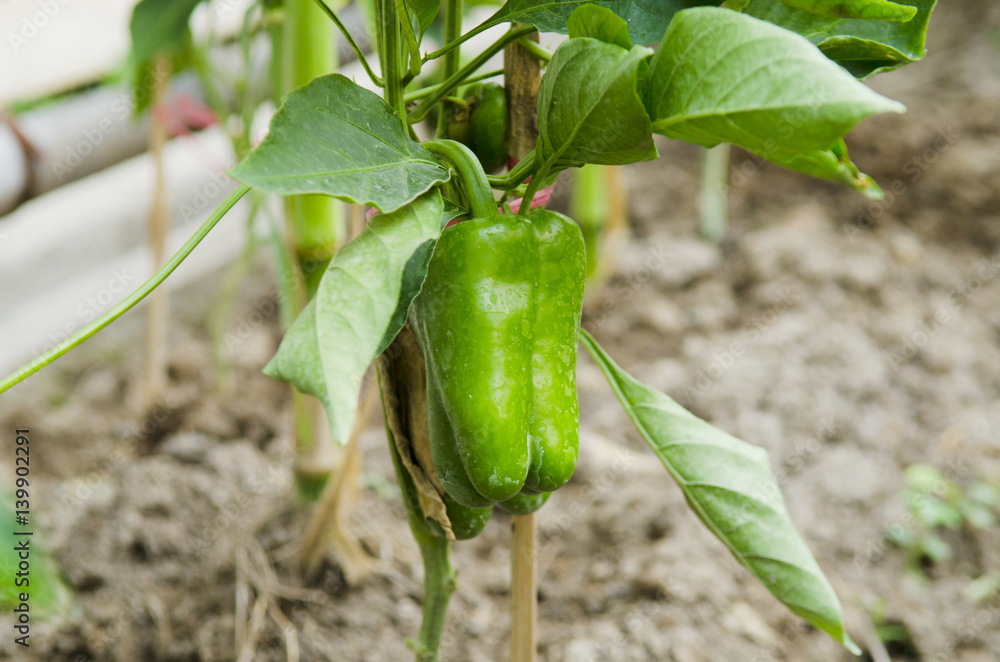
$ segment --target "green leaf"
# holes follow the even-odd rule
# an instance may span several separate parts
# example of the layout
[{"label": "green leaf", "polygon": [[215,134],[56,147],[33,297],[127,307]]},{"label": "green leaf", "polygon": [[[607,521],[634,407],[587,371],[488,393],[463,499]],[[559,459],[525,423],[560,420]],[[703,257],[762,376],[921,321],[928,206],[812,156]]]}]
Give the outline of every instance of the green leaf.
[{"label": "green leaf", "polygon": [[900,4],[905,4],[916,9],[916,17],[906,22],[895,21],[831,18],[795,10],[776,0],[752,0],[745,13],[801,34],[818,46],[827,57],[847,68],[852,74],[860,78],[894,69],[924,58],[927,27],[936,0],[902,0]]},{"label": "green leaf", "polygon": [[907,485],[915,491],[931,494],[937,486],[946,484],[944,477],[936,467],[927,464],[917,463],[908,466],[904,471],[904,477]]},{"label": "green leaf", "polygon": [[[0,608],[9,613],[22,604],[21,596],[25,591],[30,594],[28,604],[32,618],[42,616],[50,618],[60,615],[67,615],[73,608],[72,594],[63,582],[56,559],[44,548],[40,533],[30,536],[16,535],[21,531],[31,531],[36,523],[30,520],[27,526],[17,524],[15,508],[15,493],[12,486],[5,480],[0,483]],[[23,583],[26,578],[18,548],[28,542],[30,554],[29,586]],[[13,437],[10,445],[13,452]]]},{"label": "green leaf", "polygon": [[567,31],[570,38],[583,37],[589,37],[630,50],[633,46],[629,33],[628,23],[606,7],[588,4],[580,6],[571,14],[567,24]]},{"label": "green leaf", "polygon": [[508,0],[495,15],[488,20],[489,26],[504,22],[516,22],[530,24],[542,31],[566,34],[568,30],[568,20],[574,10],[583,5],[594,5],[608,8],[627,22],[632,40],[636,43],[647,44],[658,42],[676,12],[690,7],[719,4],[718,0],[613,0],[603,0],[596,2],[592,0]]},{"label": "green leaf", "polygon": [[374,216],[360,235],[342,248],[332,260],[322,278],[317,292],[284,337],[275,356],[264,369],[265,374],[294,384],[300,391],[314,395],[323,402],[329,417],[333,438],[340,443],[346,443],[353,423],[360,385],[369,364],[391,341],[403,326],[411,301],[421,288],[434,245],[442,230],[443,200],[438,190],[434,189],[396,212]]},{"label": "green leaf", "polygon": [[775,150],[770,152],[761,152],[759,156],[791,170],[811,176],[828,180],[851,187],[871,199],[882,199],[883,192],[876,182],[869,176],[861,172],[849,157],[846,146],[841,139],[837,147],[827,150],[808,152],[783,152]]},{"label": "green leaf", "polygon": [[844,631],[839,600],[789,518],[778,483],[770,471],[767,453],[762,449],[739,440],[694,416],[664,394],[638,382],[613,362],[588,333],[581,331],[582,341],[602,371],[633,423],[679,485],[690,507],[714,535],[727,546],[737,560],[750,570],[773,595],[798,615],[825,632],[857,655],[860,651]]},{"label": "green leaf", "polygon": [[952,552],[949,544],[935,534],[930,533],[921,541],[920,550],[924,556],[935,562],[943,562],[948,560],[952,557]]},{"label": "green leaf", "polygon": [[423,147],[407,135],[399,118],[381,98],[338,73],[319,77],[289,94],[271,121],[268,137],[231,172],[234,178],[265,191],[284,195],[311,193],[326,194],[356,203],[371,205],[384,212],[394,211],[449,177],[448,171]]},{"label": "green leaf", "polygon": [[651,126],[637,89],[638,68],[652,52],[646,47],[635,47],[629,50],[591,38],[574,38],[564,42],[558,47],[543,76],[538,101],[538,129],[537,158],[545,170],[589,163],[615,165],[653,159],[658,155],[652,139]]},{"label": "green leaf", "polygon": [[440,6],[440,0],[406,0],[406,4],[409,10],[416,19],[416,28],[420,31],[416,33],[421,36],[432,25],[438,14]]},{"label": "green leaf", "polygon": [[901,104],[878,95],[826,58],[804,38],[782,28],[729,10],[700,7],[679,13],[667,31],[647,74],[646,103],[656,133],[710,147],[723,142],[735,144],[761,157],[798,171],[846,183],[875,198],[881,194],[877,186],[851,163],[841,137],[861,119],[877,112],[905,110]]},{"label": "green leaf", "polygon": [[202,0],[141,0],[134,8],[130,24],[130,31],[132,47],[130,58],[137,66],[160,53],[172,53],[182,48],[189,33],[189,19],[194,9]]},{"label": "green leaf", "polygon": [[916,14],[916,9],[910,6],[884,0],[779,0],[782,4],[795,9],[814,14],[832,17],[867,19],[877,19],[895,21],[910,21]]}]

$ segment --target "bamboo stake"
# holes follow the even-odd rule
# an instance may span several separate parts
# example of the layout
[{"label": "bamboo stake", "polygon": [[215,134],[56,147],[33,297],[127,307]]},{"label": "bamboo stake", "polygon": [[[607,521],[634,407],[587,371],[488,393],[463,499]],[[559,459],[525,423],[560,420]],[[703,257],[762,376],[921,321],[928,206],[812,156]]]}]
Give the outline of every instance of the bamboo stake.
[{"label": "bamboo stake", "polygon": [[[511,550],[511,615],[510,658],[512,662],[535,662],[535,629],[537,602],[535,544],[535,515],[513,516]],[[512,162],[519,161],[534,149],[537,137],[536,120],[536,108],[541,76],[541,63],[531,52],[515,42],[504,48],[504,73],[509,112],[509,147]],[[535,31],[525,38],[537,42],[540,36]]]},{"label": "bamboo stake", "polygon": [[511,552],[511,598],[512,604],[511,615],[510,658],[512,662],[535,662],[535,629],[537,605],[535,542],[535,514],[513,516]]},{"label": "bamboo stake", "polygon": [[[169,211],[165,187],[163,149],[168,137],[166,125],[158,113],[162,112],[162,106],[169,81],[170,69],[170,57],[162,53],[154,58],[151,97],[151,124],[149,146],[154,162],[154,188],[152,208],[149,223],[149,244],[152,256],[153,272],[163,265],[169,222]],[[165,384],[166,364],[165,345],[168,301],[166,290],[158,288],[150,295],[147,322],[144,391],[146,405],[150,406],[160,398]]]}]

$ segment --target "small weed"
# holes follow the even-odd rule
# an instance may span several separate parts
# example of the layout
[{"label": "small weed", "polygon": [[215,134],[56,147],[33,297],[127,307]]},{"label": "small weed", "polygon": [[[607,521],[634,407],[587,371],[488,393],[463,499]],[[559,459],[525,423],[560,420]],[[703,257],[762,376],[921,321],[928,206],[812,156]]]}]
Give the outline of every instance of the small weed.
[{"label": "small weed", "polygon": [[952,555],[951,546],[938,534],[944,528],[957,531],[964,528],[989,529],[997,525],[997,507],[1000,503],[1000,490],[989,483],[978,481],[963,488],[955,483],[946,479],[937,468],[924,464],[913,464],[905,470],[907,487],[900,495],[911,513],[914,525],[906,528],[894,528],[886,534],[893,543],[908,550],[908,565],[914,570],[920,572],[928,565],[949,560]]}]

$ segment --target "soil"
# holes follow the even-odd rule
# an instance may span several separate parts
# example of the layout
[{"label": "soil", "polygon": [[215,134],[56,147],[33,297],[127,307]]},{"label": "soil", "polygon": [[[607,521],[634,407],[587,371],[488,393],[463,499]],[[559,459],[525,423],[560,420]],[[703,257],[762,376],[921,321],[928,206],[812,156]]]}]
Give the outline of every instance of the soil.
[{"label": "soil", "polygon": [[[1000,659],[1000,598],[973,603],[962,592],[974,577],[1000,570],[1000,530],[945,531],[954,556],[915,574],[906,568],[906,552],[886,541],[887,528],[914,526],[899,496],[905,466],[932,463],[957,484],[1000,479],[1000,55],[995,48],[1000,9],[988,2],[943,3],[933,20],[928,60],[873,80],[873,87],[908,104],[908,114],[868,119],[850,137],[851,156],[888,191],[882,203],[734,154],[729,235],[717,246],[697,237],[698,148],[664,141],[659,162],[627,168],[633,229],[605,282],[590,293],[584,324],[623,367],[714,424],[768,451],[794,520],[841,596],[850,632],[875,659],[983,662]],[[373,422],[362,436],[365,487],[348,525],[374,559],[371,576],[351,586],[331,555],[317,584],[302,590],[290,558],[309,514],[296,502],[292,486],[288,389],[259,372],[280,341],[271,275],[262,254],[259,269],[241,288],[225,335],[214,347],[208,324],[219,295],[210,285],[176,295],[169,344],[169,385],[158,406],[139,411],[143,316],[135,313],[2,398],[0,429],[31,428],[35,526],[75,595],[59,617],[34,621],[30,650],[14,647],[8,614],[0,618],[0,657],[58,662],[211,661],[235,660],[238,560],[262,546],[286,595],[277,603],[294,628],[300,659],[379,662],[411,659],[405,641],[419,626],[422,565],[405,523],[381,428]],[[634,431],[591,360],[580,355],[581,450],[578,474],[539,514],[539,659],[548,662],[606,660],[830,662],[855,658],[779,605],[690,513],[680,492]],[[443,642],[442,660],[507,660],[510,518],[498,512],[480,537],[454,546],[460,576]],[[265,619],[253,660],[286,660],[286,641],[274,620]],[[912,638],[912,645],[875,646],[870,614],[879,610]]]}]

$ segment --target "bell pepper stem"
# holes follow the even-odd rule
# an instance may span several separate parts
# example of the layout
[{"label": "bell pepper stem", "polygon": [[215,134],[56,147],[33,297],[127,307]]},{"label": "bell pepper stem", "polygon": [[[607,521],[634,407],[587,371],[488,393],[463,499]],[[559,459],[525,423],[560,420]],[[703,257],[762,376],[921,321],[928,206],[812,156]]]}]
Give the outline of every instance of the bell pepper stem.
[{"label": "bell pepper stem", "polygon": [[531,208],[531,204],[549,170],[544,163],[537,173],[535,173],[528,185],[522,200],[519,213],[523,215],[527,214]]},{"label": "bell pepper stem", "polygon": [[380,378],[379,383],[389,449],[411,532],[419,546],[424,566],[424,590],[421,627],[417,639],[408,642],[415,655],[416,662],[438,662],[438,653],[449,601],[457,586],[456,575],[450,564],[450,542],[435,536],[420,507],[416,487],[400,458],[393,435],[388,423],[383,385]]},{"label": "bell pepper stem", "polygon": [[455,141],[444,139],[438,139],[424,142],[423,146],[454,169],[458,174],[460,182],[460,188],[466,195],[474,218],[484,218],[497,215],[498,208],[485,173],[475,154],[466,146]]},{"label": "bell pepper stem", "polygon": [[445,622],[448,603],[457,586],[456,575],[450,564],[450,542],[444,539],[431,537],[419,543],[424,569],[424,590],[421,626],[417,640],[411,643],[417,662],[438,662],[438,652]]},{"label": "bell pepper stem", "polygon": [[518,187],[524,180],[531,176],[534,171],[535,165],[535,152],[533,149],[511,169],[506,174],[499,176],[487,176],[487,180],[492,187],[497,189],[508,190]]}]

